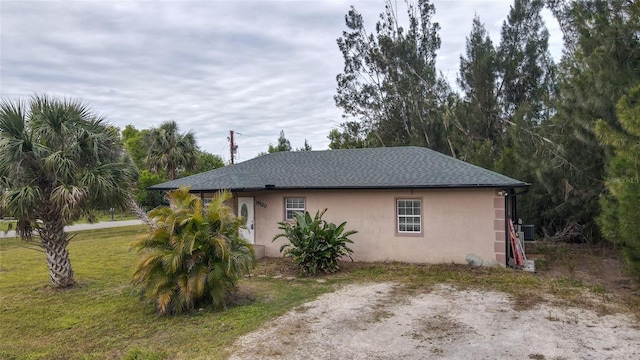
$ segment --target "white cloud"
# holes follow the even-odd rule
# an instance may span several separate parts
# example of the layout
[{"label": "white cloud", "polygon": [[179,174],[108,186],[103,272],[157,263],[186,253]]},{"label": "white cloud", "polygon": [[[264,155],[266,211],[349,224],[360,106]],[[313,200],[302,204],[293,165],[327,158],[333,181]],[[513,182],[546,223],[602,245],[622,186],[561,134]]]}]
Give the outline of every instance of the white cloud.
[{"label": "white cloud", "polygon": [[[20,1],[3,0],[0,4],[0,96],[10,98],[27,97],[35,93],[44,93],[82,98],[117,127],[132,124],[138,128],[148,128],[170,118],[178,121],[183,131],[192,130],[205,150],[229,158],[227,140],[229,130],[238,131],[239,158],[244,161],[267,149],[268,143],[275,143],[282,128],[294,147],[302,147],[305,137],[315,149],[326,149],[328,131],[341,122],[341,111],[334,106],[335,76],[342,71],[343,62],[335,41],[345,28],[344,17],[351,3],[339,1]],[[442,47],[438,54],[438,68],[455,82],[458,64],[475,12],[485,23],[495,43],[499,42],[499,29],[509,10],[510,1],[436,1],[436,19],[441,25]],[[384,7],[383,1],[354,2],[371,28]],[[551,24],[553,55],[559,57],[561,40],[556,23]]]}]

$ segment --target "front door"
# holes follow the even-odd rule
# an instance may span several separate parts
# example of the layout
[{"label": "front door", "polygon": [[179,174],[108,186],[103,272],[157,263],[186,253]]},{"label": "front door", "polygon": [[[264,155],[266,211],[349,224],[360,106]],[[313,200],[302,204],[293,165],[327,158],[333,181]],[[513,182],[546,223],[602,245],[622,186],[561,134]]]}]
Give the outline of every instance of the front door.
[{"label": "front door", "polygon": [[242,236],[252,244],[256,243],[255,242],[254,215],[254,197],[238,197],[238,215],[245,219],[245,224],[246,228],[240,228],[240,235]]}]

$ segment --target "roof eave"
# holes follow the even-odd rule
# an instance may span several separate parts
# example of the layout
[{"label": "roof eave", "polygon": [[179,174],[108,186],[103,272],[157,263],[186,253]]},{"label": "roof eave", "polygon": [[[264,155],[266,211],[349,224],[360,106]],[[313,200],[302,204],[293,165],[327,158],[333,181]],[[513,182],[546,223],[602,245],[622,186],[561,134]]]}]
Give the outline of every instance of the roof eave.
[{"label": "roof eave", "polygon": [[[515,183],[511,184],[448,184],[426,185],[409,185],[399,186],[395,185],[385,186],[288,186],[264,188],[265,187],[253,187],[233,188],[227,189],[233,192],[266,191],[283,190],[377,190],[400,189],[465,189],[488,188],[498,188],[502,189],[521,188],[526,188],[532,185],[527,183]],[[213,192],[223,190],[223,188],[192,188],[190,192]],[[179,187],[148,187],[147,190],[173,190]]]}]

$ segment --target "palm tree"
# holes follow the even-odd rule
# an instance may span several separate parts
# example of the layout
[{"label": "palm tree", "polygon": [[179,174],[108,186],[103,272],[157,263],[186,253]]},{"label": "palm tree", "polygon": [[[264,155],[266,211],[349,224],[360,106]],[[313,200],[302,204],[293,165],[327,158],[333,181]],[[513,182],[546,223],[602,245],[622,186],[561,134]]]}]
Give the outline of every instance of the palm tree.
[{"label": "palm tree", "polygon": [[188,187],[169,192],[168,196],[171,205],[154,209],[149,213],[155,224],[150,230],[149,237],[141,240],[133,246],[142,254],[133,278],[134,284],[142,286],[144,295],[155,304],[159,314],[175,314],[185,312],[203,304],[210,304],[216,307],[224,306],[226,296],[244,274],[248,273],[254,265],[253,247],[239,235],[239,229],[244,221],[235,215],[230,207],[224,203],[231,198],[230,192],[221,192],[215,195],[210,204],[205,208],[201,199],[190,192]]},{"label": "palm tree", "polygon": [[75,283],[67,246],[72,237],[64,232],[64,226],[79,218],[84,213],[96,209],[113,207],[123,209],[129,205],[132,185],[137,175],[135,167],[125,156],[117,129],[107,126],[102,118],[93,113],[86,104],[73,100],[62,100],[45,96],[34,96],[29,102],[2,100],[0,106],[0,188],[7,189],[0,197],[0,206],[8,215],[18,219],[17,230],[24,240],[33,241],[34,233],[40,236],[38,245],[44,249],[50,274],[50,280],[54,287],[67,287]]},{"label": "palm tree", "polygon": [[152,128],[145,136],[145,142],[148,146],[148,154],[146,160],[147,164],[153,173],[159,173],[162,169],[166,170],[168,180],[174,180],[180,167],[191,170],[195,167],[198,149],[196,144],[195,135],[191,132],[180,134],[176,121],[165,121],[157,128]]}]

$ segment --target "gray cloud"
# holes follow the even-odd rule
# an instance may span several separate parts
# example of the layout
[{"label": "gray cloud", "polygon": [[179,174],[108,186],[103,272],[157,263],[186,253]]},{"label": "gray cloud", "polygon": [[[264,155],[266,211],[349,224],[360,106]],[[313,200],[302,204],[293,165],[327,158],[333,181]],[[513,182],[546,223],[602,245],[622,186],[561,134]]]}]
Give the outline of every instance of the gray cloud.
[{"label": "gray cloud", "polygon": [[[147,128],[169,119],[176,119],[183,130],[193,130],[201,147],[228,159],[227,132],[232,129],[238,132],[239,158],[245,160],[253,157],[276,140],[282,128],[294,147],[301,147],[306,137],[315,149],[324,149],[328,146],[327,133],[342,121],[340,111],[334,106],[335,76],[342,71],[342,58],[335,42],[344,29],[344,17],[351,3],[339,1],[18,1],[5,0],[0,3],[0,97],[25,98],[35,93],[82,98],[117,127],[132,124],[138,128]],[[459,59],[476,12],[485,23],[495,43],[499,42],[499,29],[509,10],[510,1],[436,1],[436,18],[441,26],[442,47],[438,54],[438,67],[454,84]],[[355,8],[362,13],[370,30],[384,6],[383,1],[354,1]],[[553,55],[559,59],[561,41],[557,24],[549,22]]]}]

